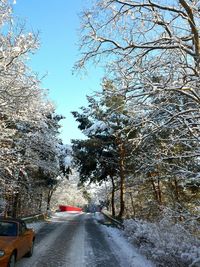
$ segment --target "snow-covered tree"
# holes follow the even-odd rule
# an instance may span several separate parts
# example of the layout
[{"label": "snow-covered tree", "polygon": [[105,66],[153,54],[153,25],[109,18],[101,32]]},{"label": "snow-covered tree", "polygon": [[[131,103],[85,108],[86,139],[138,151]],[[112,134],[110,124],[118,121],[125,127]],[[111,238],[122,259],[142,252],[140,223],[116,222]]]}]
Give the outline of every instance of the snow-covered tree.
[{"label": "snow-covered tree", "polygon": [[128,129],[137,129],[139,133],[132,140],[133,153],[137,152],[136,171],[143,174],[143,181],[151,180],[157,200],[162,203],[161,191],[165,188],[160,184],[168,181],[172,186],[175,197],[180,204],[180,196],[184,190],[188,192],[190,186],[198,192],[199,184],[199,106],[199,77],[200,71],[199,66],[200,62],[199,31],[200,20],[199,9],[199,1],[173,0],[135,1],[103,0],[94,1],[94,5],[83,11],[82,20],[82,27],[81,44],[82,56],[75,67],[80,68],[87,67],[87,63],[104,64],[107,77],[111,77],[119,91],[122,95],[126,95],[126,103],[129,117],[131,118]]},{"label": "snow-covered tree", "polygon": [[83,188],[79,186],[79,173],[77,173],[74,168],[71,173],[69,175],[68,179],[62,179],[58,185],[52,197],[51,205],[51,209],[56,211],[59,207],[59,205],[70,205],[74,206],[83,207],[88,204],[88,200],[85,197]]},{"label": "snow-covered tree", "polygon": [[[41,192],[48,191],[47,184],[55,182],[56,178],[60,173],[60,155],[59,145],[60,141],[58,136],[59,130],[59,121],[62,117],[55,114],[55,108],[47,99],[45,90],[41,89],[40,80],[36,74],[28,67],[28,60],[31,54],[35,53],[39,43],[37,34],[31,32],[27,32],[25,26],[19,23],[12,15],[12,7],[10,1],[6,0],[1,0],[0,3],[0,98],[0,144],[1,148],[0,157],[0,182],[2,190],[2,199],[6,200],[6,210],[10,209],[12,205],[12,212],[14,216],[22,210],[21,206],[27,204],[28,212],[36,212],[42,196]],[[33,211],[30,210],[33,203]],[[26,198],[27,202],[22,200]]]},{"label": "snow-covered tree", "polygon": [[75,163],[78,164],[82,182],[88,181],[89,178],[91,182],[101,182],[110,179],[112,186],[112,212],[115,216],[115,206],[114,202],[116,189],[120,191],[119,197],[120,201],[119,218],[123,216],[125,209],[125,204],[124,197],[126,189],[126,180],[128,171],[128,165],[130,154],[129,138],[135,134],[135,129],[127,129],[127,125],[129,125],[130,119],[127,113],[127,107],[125,103],[125,97],[127,96],[122,95],[116,90],[111,81],[105,80],[103,86],[103,92],[98,94],[94,97],[88,97],[88,108],[83,108],[82,113],[74,112],[73,113],[76,119],[79,123],[79,127],[88,138],[85,140],[73,140],[73,147]]}]

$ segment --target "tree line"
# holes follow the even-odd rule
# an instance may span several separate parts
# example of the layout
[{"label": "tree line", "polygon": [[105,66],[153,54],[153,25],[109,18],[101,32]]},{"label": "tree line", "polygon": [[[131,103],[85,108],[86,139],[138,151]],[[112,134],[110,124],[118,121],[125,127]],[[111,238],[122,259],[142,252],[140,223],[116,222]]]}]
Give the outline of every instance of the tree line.
[{"label": "tree line", "polygon": [[1,147],[0,154],[0,203],[1,213],[5,215],[20,216],[28,215],[44,211],[49,208],[52,193],[60,178],[61,179],[66,175],[67,171],[64,164],[64,159],[68,150],[62,143],[58,136],[60,126],[58,122],[64,118],[56,113],[54,105],[47,99],[47,92],[41,88],[41,79],[30,67],[28,63],[29,57],[36,52],[39,46],[39,39],[37,33],[27,31],[25,25],[19,22],[12,14],[12,6],[10,2],[6,0],[1,0],[0,3],[0,143]]},{"label": "tree line", "polygon": [[102,0],[94,1],[94,5],[85,9],[82,13],[80,47],[82,54],[80,59],[75,66],[78,70],[86,68],[91,64],[104,66],[105,74],[102,78],[102,90],[88,97],[88,105],[72,113],[79,124],[79,128],[86,136],[86,140],[73,140],[73,147],[74,160],[80,172],[80,179],[82,183],[92,182],[100,184],[109,180],[110,186],[110,192],[108,197],[112,214],[120,218],[127,217],[154,219],[158,217],[163,208],[167,207],[173,210],[177,220],[183,220],[189,215],[198,220],[199,192],[200,183],[199,178],[200,166],[199,162],[200,98],[199,90],[200,82],[200,57],[199,28],[200,24],[199,1],[173,0],[146,0],[142,1],[126,0]]}]

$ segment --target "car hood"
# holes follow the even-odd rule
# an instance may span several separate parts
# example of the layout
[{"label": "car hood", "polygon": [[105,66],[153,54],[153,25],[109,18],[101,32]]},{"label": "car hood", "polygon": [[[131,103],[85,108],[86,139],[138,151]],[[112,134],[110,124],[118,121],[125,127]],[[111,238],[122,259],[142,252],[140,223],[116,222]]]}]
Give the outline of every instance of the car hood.
[{"label": "car hood", "polygon": [[12,237],[4,236],[0,236],[0,249],[3,249],[9,246],[16,241],[17,237]]}]

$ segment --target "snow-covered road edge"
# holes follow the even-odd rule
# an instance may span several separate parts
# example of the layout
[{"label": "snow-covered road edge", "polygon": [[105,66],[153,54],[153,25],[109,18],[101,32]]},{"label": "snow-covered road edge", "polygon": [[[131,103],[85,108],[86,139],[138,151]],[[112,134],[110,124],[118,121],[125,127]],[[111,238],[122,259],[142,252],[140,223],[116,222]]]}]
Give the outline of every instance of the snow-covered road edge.
[{"label": "snow-covered road edge", "polygon": [[38,222],[28,223],[26,224],[28,228],[30,228],[34,229],[34,230],[36,233],[44,226],[46,222],[44,221],[40,221]]},{"label": "snow-covered road edge", "polygon": [[[138,252],[137,248],[132,245],[127,239],[124,235],[122,230],[116,228],[110,227],[100,224],[99,225],[101,229],[108,241],[113,252],[118,258],[121,264],[121,266],[127,266],[127,264],[131,267],[155,267],[155,265]],[[45,221],[38,221],[40,222],[27,223],[27,227],[29,228],[33,228],[36,233],[48,222]],[[98,212],[97,211],[94,215],[94,219],[98,222],[99,221],[103,221],[103,218],[104,219],[102,214]],[[66,216],[67,214],[66,213],[62,216]]]},{"label": "snow-covered road edge", "polygon": [[[124,235],[122,230],[116,228],[110,227],[103,225],[100,224],[101,229],[104,233],[112,249],[114,254],[118,257],[121,263],[121,266],[127,266],[127,264],[131,267],[155,267],[155,265],[150,261],[146,259],[143,255],[139,253],[138,249],[131,244]],[[101,213],[97,212],[93,215],[96,220],[97,221],[101,221],[103,220],[103,216]]]}]

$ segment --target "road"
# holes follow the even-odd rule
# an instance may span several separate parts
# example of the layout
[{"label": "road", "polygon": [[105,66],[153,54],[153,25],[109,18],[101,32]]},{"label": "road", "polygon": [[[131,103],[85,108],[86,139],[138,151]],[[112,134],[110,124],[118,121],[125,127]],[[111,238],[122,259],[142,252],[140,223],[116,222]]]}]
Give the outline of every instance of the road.
[{"label": "road", "polygon": [[138,267],[138,265],[127,261],[120,252],[113,249],[112,243],[102,230],[98,222],[97,222],[92,214],[81,213],[83,214],[69,214],[65,216],[55,216],[41,228],[37,234],[33,256],[30,258],[23,258],[17,262],[16,267]]}]

